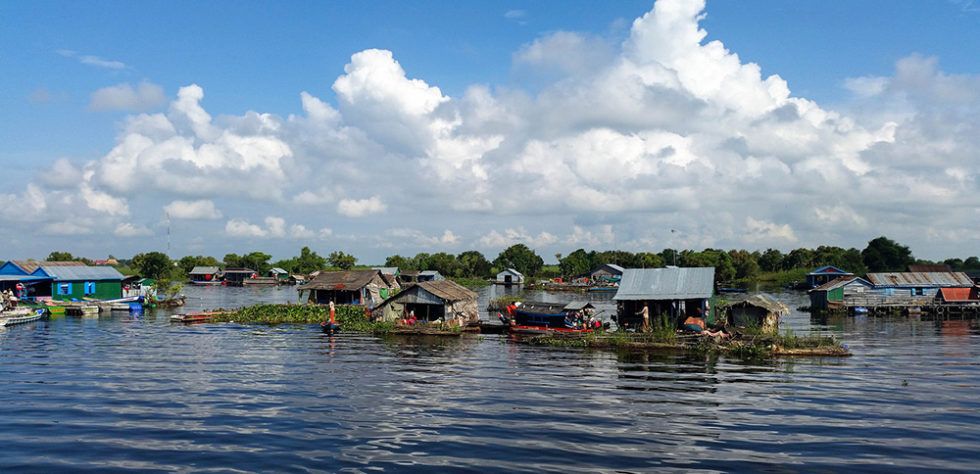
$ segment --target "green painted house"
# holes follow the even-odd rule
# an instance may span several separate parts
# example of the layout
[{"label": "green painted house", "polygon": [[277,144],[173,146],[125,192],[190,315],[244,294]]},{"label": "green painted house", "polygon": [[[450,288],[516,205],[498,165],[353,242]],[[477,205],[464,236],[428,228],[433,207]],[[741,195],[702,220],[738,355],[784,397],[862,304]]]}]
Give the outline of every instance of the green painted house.
[{"label": "green painted house", "polygon": [[107,300],[122,298],[122,281],[124,276],[113,267],[105,266],[51,266],[41,265],[40,270],[53,279],[51,289],[52,299],[65,301],[86,299]]}]

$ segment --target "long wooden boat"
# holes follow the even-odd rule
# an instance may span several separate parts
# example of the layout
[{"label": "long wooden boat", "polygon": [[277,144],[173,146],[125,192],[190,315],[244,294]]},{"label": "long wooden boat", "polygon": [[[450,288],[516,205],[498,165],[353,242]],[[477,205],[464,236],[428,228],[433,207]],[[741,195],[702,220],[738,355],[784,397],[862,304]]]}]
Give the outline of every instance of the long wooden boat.
[{"label": "long wooden boat", "polygon": [[560,327],[513,325],[509,327],[510,334],[527,335],[582,335],[594,333],[594,329],[587,329]]},{"label": "long wooden boat", "polygon": [[170,321],[176,323],[201,323],[208,322],[214,319],[216,317],[227,313],[220,311],[206,311],[204,312],[199,312],[175,314],[170,317]]},{"label": "long wooden boat", "polygon": [[48,315],[44,309],[29,309],[25,308],[21,310],[14,310],[2,313],[0,313],[0,325],[5,326],[9,326],[37,321]]}]

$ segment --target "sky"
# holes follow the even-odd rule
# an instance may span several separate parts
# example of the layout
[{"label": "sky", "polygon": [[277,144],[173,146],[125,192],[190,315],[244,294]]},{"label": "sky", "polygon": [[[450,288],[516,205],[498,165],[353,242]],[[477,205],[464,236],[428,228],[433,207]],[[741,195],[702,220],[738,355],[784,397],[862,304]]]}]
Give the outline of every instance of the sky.
[{"label": "sky", "polygon": [[387,255],[479,250],[491,258],[508,245],[524,242],[548,260],[578,248],[659,251],[665,248],[788,249],[826,244],[860,248],[882,234],[910,246],[916,256],[933,259],[980,254],[978,171],[980,142],[980,1],[780,1],[627,1],[420,2],[0,2],[0,219],[1,259],[41,257],[55,249],[95,258],[163,249],[173,257],[263,251],[284,259],[306,245],[323,254],[342,249],[366,263],[382,263]]}]

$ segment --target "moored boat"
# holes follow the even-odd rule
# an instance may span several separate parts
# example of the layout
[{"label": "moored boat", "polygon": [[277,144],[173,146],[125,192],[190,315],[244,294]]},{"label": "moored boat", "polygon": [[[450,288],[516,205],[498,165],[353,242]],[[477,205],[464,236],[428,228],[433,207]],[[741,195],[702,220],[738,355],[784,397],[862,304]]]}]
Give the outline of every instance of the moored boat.
[{"label": "moored boat", "polygon": [[509,332],[517,334],[547,334],[552,333],[575,334],[585,334],[593,332],[597,323],[593,316],[594,307],[590,303],[584,302],[558,303],[528,302],[529,303],[511,305],[507,307],[508,316],[500,315],[502,321],[509,326]]},{"label": "moored boat", "polygon": [[208,322],[220,315],[226,314],[225,312],[219,311],[207,311],[203,312],[199,312],[175,314],[170,317],[170,322],[183,323],[199,323]]},{"label": "moored boat", "polygon": [[23,308],[0,313],[0,325],[5,326],[9,326],[27,323],[39,320],[47,315],[47,311],[39,308],[37,309]]}]

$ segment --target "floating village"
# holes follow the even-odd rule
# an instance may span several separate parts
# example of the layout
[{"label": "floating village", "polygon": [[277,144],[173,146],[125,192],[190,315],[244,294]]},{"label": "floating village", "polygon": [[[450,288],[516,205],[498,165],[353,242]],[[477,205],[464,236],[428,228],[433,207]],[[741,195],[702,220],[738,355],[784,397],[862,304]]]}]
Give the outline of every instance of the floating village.
[{"label": "floating village", "polygon": [[[782,336],[779,332],[779,321],[790,309],[767,294],[720,286],[713,267],[625,268],[615,264],[604,264],[568,281],[562,278],[530,281],[518,269],[506,268],[484,284],[539,289],[568,297],[562,302],[527,301],[518,291],[492,300],[481,309],[476,292],[434,271],[402,271],[396,266],[294,274],[275,266],[263,274],[253,269],[198,265],[188,272],[188,285],[207,286],[294,285],[299,303],[179,313],[171,315],[172,323],[318,323],[321,331],[333,335],[346,331],[396,335],[457,336],[476,333],[507,334],[527,343],[604,348],[684,350],[691,348],[757,352],[760,343],[769,354],[848,355],[846,348],[833,338]],[[0,266],[0,290],[3,296],[0,326],[23,324],[54,315],[81,317],[117,312],[139,315],[154,308],[183,306],[184,295],[159,295],[154,280],[135,275],[125,276],[111,265],[64,261],[11,260]],[[884,316],[918,314],[940,317],[959,317],[980,315],[979,274],[953,271],[946,265],[913,265],[905,272],[871,273],[859,276],[832,265],[816,268],[794,287],[809,294],[810,306],[798,308],[820,314]],[[610,293],[616,314],[599,314],[592,302],[580,295],[593,292]]]}]

